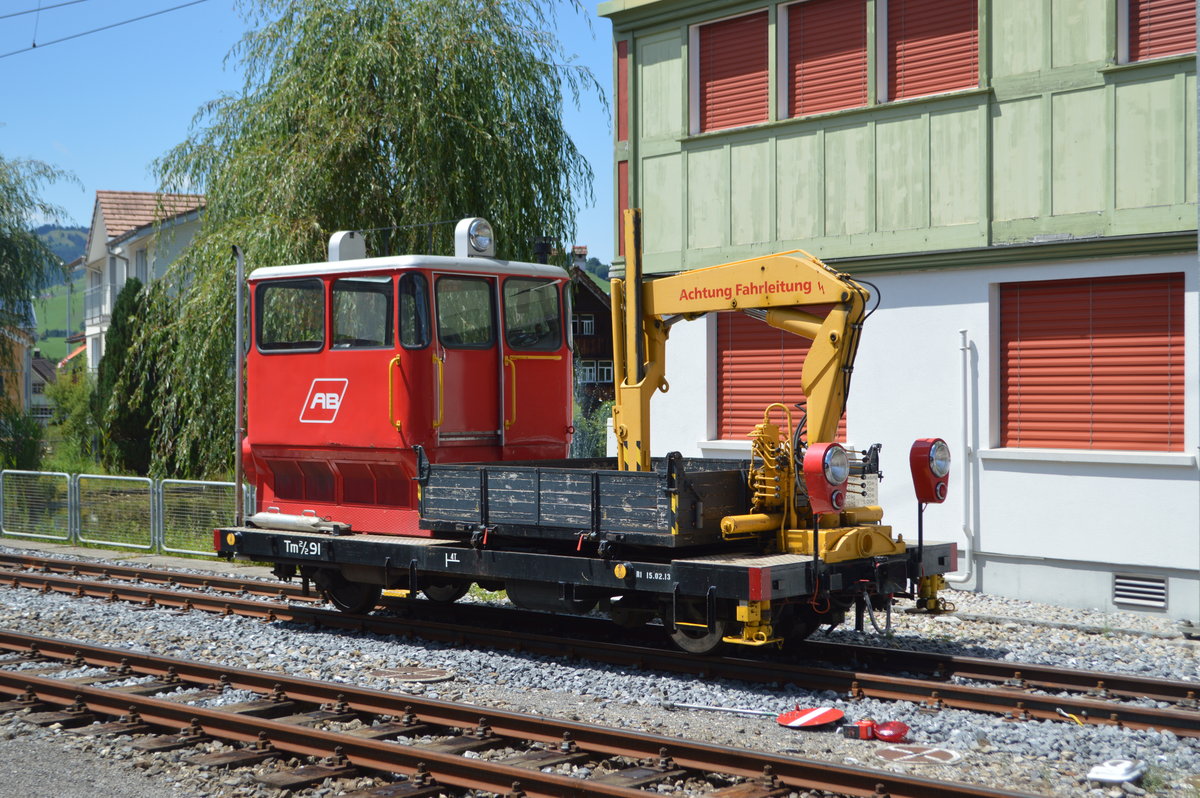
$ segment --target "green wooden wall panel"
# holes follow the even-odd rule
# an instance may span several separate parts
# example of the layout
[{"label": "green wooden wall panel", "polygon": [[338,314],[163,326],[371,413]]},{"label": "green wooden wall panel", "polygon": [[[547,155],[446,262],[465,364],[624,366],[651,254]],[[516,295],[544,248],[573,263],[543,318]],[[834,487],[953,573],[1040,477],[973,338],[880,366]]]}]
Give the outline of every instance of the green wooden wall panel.
[{"label": "green wooden wall panel", "polygon": [[930,193],[929,223],[934,227],[981,222],[985,212],[980,206],[982,191],[983,167],[980,157],[984,135],[983,114],[974,108],[966,111],[934,113],[929,115]]},{"label": "green wooden wall panel", "polygon": [[1047,162],[1044,143],[1046,137],[1044,103],[1041,97],[993,105],[991,113],[993,132],[993,154],[992,175],[993,217],[998,220],[1007,220],[1034,217],[1045,212],[1043,200]]},{"label": "green wooden wall panel", "polygon": [[637,40],[635,62],[638,78],[637,93],[637,119],[639,135],[644,139],[674,138],[683,135],[685,115],[683,86],[685,70],[680,36],[676,34],[662,34]]},{"label": "green wooden wall panel", "polygon": [[1197,202],[1197,163],[1196,159],[1198,143],[1197,138],[1197,94],[1196,75],[1186,75],[1183,81],[1184,103],[1185,137],[1183,145],[1185,166],[1183,170],[1184,180],[1184,202],[1193,204]]},{"label": "green wooden wall panel", "polygon": [[928,226],[929,213],[928,164],[929,145],[928,120],[924,115],[878,122],[876,126],[876,229],[881,230],[905,230]]},{"label": "green wooden wall panel", "polygon": [[681,155],[664,155],[642,159],[642,178],[639,182],[641,189],[641,203],[644,210],[643,239],[643,248],[646,253],[676,252],[684,247],[681,206],[679,199],[682,176]]},{"label": "green wooden wall panel", "polygon": [[814,238],[824,234],[822,201],[824,177],[822,165],[822,136],[818,131],[809,134],[781,136],[776,141],[777,236],[780,240],[793,241]]},{"label": "green wooden wall panel", "polygon": [[737,143],[730,146],[730,242],[735,245],[771,242],[774,237],[773,210],[774,176],[771,169],[771,151],[770,142],[765,141],[754,143]]},{"label": "green wooden wall panel", "polygon": [[992,32],[992,74],[998,78],[1039,71],[1045,62],[1044,34],[1047,23],[1044,15],[1046,0],[1004,0],[1006,8],[1005,13],[993,15]]},{"label": "green wooden wall panel", "polygon": [[[1171,57],[1142,64],[1115,64],[1114,0],[989,0],[984,13],[983,88],[700,135],[688,133],[687,25],[727,12],[753,9],[745,4],[698,7],[680,3],[641,30],[619,30],[634,42],[633,141],[617,147],[621,157],[632,157],[634,200],[646,209],[646,266],[652,272],[709,264],[797,245],[828,257],[853,257],[1025,243],[1039,237],[1125,236],[1195,230],[1197,146],[1195,61]],[[777,7],[771,0],[754,8]]]},{"label": "green wooden wall panel", "polygon": [[1172,204],[1177,197],[1177,181],[1183,172],[1184,164],[1177,159],[1182,153],[1175,143],[1186,129],[1183,119],[1178,86],[1172,76],[1153,80],[1128,83],[1115,87],[1116,127],[1116,208],[1130,208]]},{"label": "green wooden wall panel", "polygon": [[825,192],[825,236],[864,234],[869,231],[869,207],[866,187],[873,178],[873,168],[871,128],[865,124],[854,126],[827,130],[825,134],[824,172],[826,177]]},{"label": "green wooden wall panel", "polygon": [[727,234],[730,222],[730,209],[728,199],[730,195],[728,149],[722,146],[690,150],[687,154],[687,246],[692,249],[701,249],[727,245]]},{"label": "green wooden wall panel", "polygon": [[[1107,6],[1110,0],[1051,0],[1051,42],[1050,59],[1052,67],[1057,68],[1104,61],[1107,56],[1106,34],[1107,26]],[[1011,12],[1007,7],[1000,12],[1003,17]],[[1011,0],[1003,0],[1006,5]]]},{"label": "green wooden wall panel", "polygon": [[1105,89],[1099,88],[1053,95],[1051,98],[1052,110],[1051,150],[1052,213],[1056,215],[1103,210],[1107,205],[1105,186],[1107,181],[1106,158],[1109,154]]}]

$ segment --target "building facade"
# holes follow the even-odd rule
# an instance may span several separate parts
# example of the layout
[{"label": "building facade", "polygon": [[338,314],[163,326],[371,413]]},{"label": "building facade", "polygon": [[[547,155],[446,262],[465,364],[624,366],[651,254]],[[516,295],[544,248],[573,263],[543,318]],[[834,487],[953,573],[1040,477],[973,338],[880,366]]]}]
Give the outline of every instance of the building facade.
[{"label": "building facade", "polygon": [[[881,304],[865,328],[844,423],[851,445],[884,444],[881,500],[897,530],[912,533],[916,514],[905,458],[913,438],[938,435],[952,444],[956,458],[949,501],[926,512],[927,536],[960,543],[959,584],[993,593],[1083,607],[1139,609],[1200,621],[1200,419],[1197,280],[1196,2],[1180,0],[611,0],[599,6],[614,30],[617,208],[642,207],[646,271],[665,274],[799,247],[872,284]],[[798,371],[806,346],[739,314],[722,314],[674,327],[667,355],[669,391],[652,402],[654,454],[745,455],[756,408],[770,401],[800,401]]]},{"label": "building facade", "polygon": [[150,192],[97,191],[92,221],[83,258],[87,281],[84,306],[87,365],[92,370],[97,369],[104,352],[104,342],[115,301],[128,278],[135,277],[145,284],[164,275],[168,267],[188,245],[198,230],[204,199],[202,195],[161,194]]}]

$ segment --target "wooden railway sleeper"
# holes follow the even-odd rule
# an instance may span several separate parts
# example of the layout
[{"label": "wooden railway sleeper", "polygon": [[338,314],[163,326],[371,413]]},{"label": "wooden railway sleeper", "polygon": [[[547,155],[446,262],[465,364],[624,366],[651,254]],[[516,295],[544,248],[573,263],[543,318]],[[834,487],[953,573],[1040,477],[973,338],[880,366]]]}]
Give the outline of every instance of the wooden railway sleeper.
[{"label": "wooden railway sleeper", "polygon": [[278,789],[292,791],[314,786],[323,782],[327,779],[345,778],[357,775],[360,771],[344,755],[343,750],[339,745],[330,756],[321,758],[310,764],[275,771],[255,776],[258,782]]}]

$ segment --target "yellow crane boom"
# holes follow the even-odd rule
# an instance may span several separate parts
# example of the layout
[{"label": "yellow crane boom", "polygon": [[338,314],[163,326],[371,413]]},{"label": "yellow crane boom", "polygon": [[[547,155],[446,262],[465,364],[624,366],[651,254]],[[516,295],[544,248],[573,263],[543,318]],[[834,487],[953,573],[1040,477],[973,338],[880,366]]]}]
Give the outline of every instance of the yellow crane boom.
[{"label": "yellow crane boom", "polygon": [[[813,340],[800,376],[806,400],[809,443],[832,441],[843,412],[869,291],[845,274],[839,273],[804,251],[797,250],[694,270],[667,277],[642,279],[641,209],[625,210],[626,259],[625,276],[611,281],[615,400],[613,414],[620,470],[650,470],[649,401],[655,390],[668,390],[665,378],[665,345],[672,323],[698,318],[710,312],[747,311],[774,327]],[[823,317],[799,308],[830,305],[830,311]]]}]

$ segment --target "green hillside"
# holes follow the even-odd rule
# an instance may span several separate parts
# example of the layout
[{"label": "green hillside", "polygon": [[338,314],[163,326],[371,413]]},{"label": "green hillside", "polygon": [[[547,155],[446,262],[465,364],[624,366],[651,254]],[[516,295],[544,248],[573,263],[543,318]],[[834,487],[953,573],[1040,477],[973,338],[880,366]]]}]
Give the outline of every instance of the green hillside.
[{"label": "green hillside", "polygon": [[52,225],[44,225],[35,229],[34,233],[65,263],[69,263],[83,254],[87,239],[88,227],[63,227]]},{"label": "green hillside", "polygon": [[50,287],[39,293],[34,303],[37,320],[39,341],[36,346],[41,350],[44,357],[60,361],[68,352],[66,341],[67,333],[67,310],[68,296],[71,301],[71,326],[75,332],[83,332],[84,291],[87,279],[77,270],[72,292],[66,283]]}]

